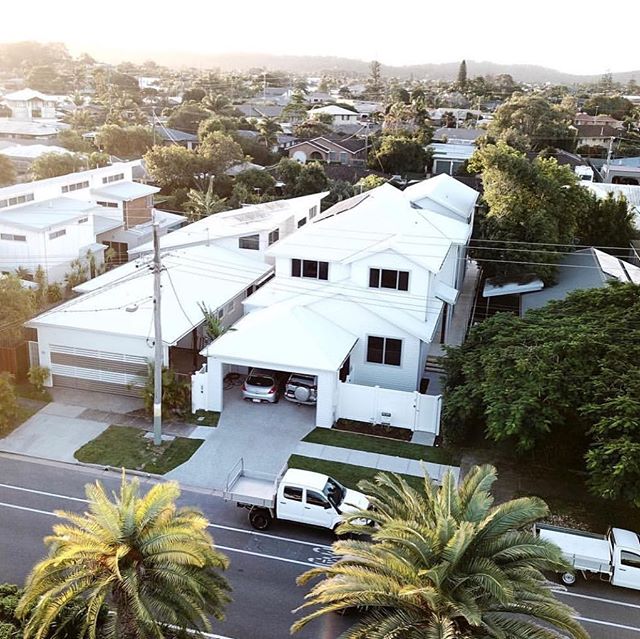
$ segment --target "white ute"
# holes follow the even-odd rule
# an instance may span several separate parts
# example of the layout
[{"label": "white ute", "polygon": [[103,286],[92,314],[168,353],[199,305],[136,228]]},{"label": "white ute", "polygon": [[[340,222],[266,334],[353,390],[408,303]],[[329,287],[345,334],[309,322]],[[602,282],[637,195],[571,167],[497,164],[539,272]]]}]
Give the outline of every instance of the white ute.
[{"label": "white ute", "polygon": [[[576,572],[587,578],[592,575],[597,575],[601,580],[610,582],[614,586],[640,590],[640,539],[637,533],[619,528],[610,528],[605,536],[571,529],[539,524],[536,528],[540,537],[555,544],[560,548],[565,559],[572,565]],[[568,572],[561,575],[562,582],[566,585],[573,585],[576,580],[576,573]]]},{"label": "white ute", "polygon": [[242,458],[229,474],[223,496],[226,501],[235,501],[237,506],[249,509],[249,520],[254,529],[266,530],[274,519],[285,520],[334,530],[341,521],[343,512],[352,512],[359,509],[368,510],[369,502],[365,495],[357,491],[345,488],[337,481],[326,475],[314,472],[296,469],[283,469],[277,477],[245,470]]}]

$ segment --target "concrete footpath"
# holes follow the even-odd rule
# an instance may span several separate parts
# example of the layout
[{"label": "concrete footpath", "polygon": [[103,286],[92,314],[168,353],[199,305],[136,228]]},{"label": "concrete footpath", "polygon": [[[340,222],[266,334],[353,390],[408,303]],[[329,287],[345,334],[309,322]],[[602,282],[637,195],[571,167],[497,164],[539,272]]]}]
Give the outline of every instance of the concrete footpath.
[{"label": "concrete footpath", "polygon": [[425,469],[430,477],[439,484],[447,471],[453,472],[457,483],[460,473],[460,468],[446,465],[363,451],[307,442],[300,442],[294,452],[298,455],[326,461],[331,461],[377,469],[383,471],[420,477],[424,476]]}]

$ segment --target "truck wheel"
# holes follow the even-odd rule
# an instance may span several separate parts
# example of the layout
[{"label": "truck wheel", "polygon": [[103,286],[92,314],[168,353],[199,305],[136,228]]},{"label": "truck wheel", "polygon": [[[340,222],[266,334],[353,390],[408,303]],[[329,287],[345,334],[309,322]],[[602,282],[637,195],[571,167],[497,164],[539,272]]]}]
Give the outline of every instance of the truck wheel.
[{"label": "truck wheel", "polygon": [[563,584],[567,586],[571,586],[575,585],[576,581],[576,575],[572,573],[568,572],[566,572],[561,575],[561,580]]},{"label": "truck wheel", "polygon": [[269,528],[271,524],[272,519],[270,513],[263,509],[257,509],[251,511],[249,515],[249,521],[251,525],[254,529],[261,530],[265,530]]}]

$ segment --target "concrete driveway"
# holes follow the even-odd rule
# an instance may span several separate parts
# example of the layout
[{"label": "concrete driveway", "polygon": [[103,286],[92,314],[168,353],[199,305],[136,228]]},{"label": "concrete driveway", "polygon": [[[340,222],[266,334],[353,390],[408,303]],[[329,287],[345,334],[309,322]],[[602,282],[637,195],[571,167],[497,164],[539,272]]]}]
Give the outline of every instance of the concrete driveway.
[{"label": "concrete driveway", "polygon": [[282,399],[278,404],[259,404],[243,401],[238,387],[225,391],[223,412],[217,428],[198,427],[198,437],[206,437],[205,442],[188,461],[168,473],[165,477],[177,480],[187,485],[204,487],[215,490],[224,489],[227,476],[239,459],[243,457],[245,469],[276,475],[294,451],[299,441],[315,427],[315,407],[295,404]]},{"label": "concrete driveway", "polygon": [[107,428],[109,424],[78,417],[86,410],[86,406],[71,405],[54,402],[45,406],[4,439],[0,439],[0,450],[65,462],[75,462],[74,452],[82,446],[95,438]]}]

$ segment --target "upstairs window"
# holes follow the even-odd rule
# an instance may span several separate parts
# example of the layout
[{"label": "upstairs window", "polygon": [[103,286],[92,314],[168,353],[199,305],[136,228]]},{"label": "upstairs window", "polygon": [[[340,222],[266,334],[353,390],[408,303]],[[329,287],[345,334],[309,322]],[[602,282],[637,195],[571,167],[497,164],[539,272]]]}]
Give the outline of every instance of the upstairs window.
[{"label": "upstairs window", "polygon": [[277,228],[269,233],[268,238],[268,245],[272,245],[274,243],[279,240],[279,228]]},{"label": "upstairs window", "polygon": [[100,201],[96,201],[97,205],[104,207],[111,208],[118,208],[118,204],[116,202]]},{"label": "upstairs window", "polygon": [[297,227],[300,228],[306,224],[307,220],[306,216],[305,218],[300,219],[297,224]]},{"label": "upstairs window", "polygon": [[88,217],[81,217],[83,218],[79,218],[77,221],[78,224],[83,224],[88,222]]},{"label": "upstairs window", "polygon": [[309,209],[308,218],[308,219],[312,219],[317,215],[318,209],[318,205],[314,206]]},{"label": "upstairs window", "polygon": [[24,235],[19,235],[13,234],[4,233],[0,234],[0,239],[2,240],[13,241],[26,242],[26,236]]},{"label": "upstairs window", "polygon": [[124,180],[124,176],[123,172],[118,174],[113,174],[102,178],[102,182],[103,184],[107,184],[122,180]]},{"label": "upstairs window", "polygon": [[247,236],[239,238],[239,248],[244,249],[255,250],[259,250],[259,237],[258,233],[253,235]]},{"label": "upstairs window", "polygon": [[61,192],[64,193],[72,192],[77,190],[81,190],[89,187],[89,183],[90,182],[86,181],[65,185],[61,187]]},{"label": "upstairs window", "polygon": [[401,366],[402,340],[393,338],[389,338],[374,336],[369,336],[367,346],[367,362],[397,366]]},{"label": "upstairs window", "polygon": [[410,272],[385,269],[371,268],[369,278],[369,287],[374,288],[384,288],[404,291],[408,291],[409,273]]},{"label": "upstairs window", "polygon": [[292,259],[291,275],[294,277],[299,277],[324,280],[328,280],[328,262],[310,260]]},{"label": "upstairs window", "polygon": [[66,235],[66,231],[65,229],[61,229],[61,230],[56,231],[49,234],[49,239],[52,240],[62,236]]}]

